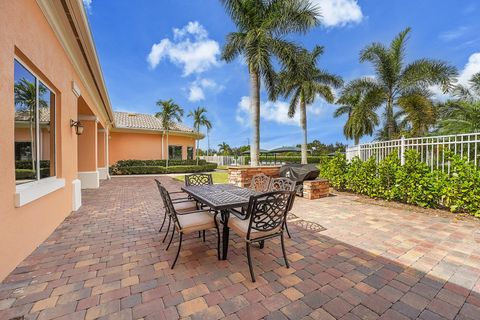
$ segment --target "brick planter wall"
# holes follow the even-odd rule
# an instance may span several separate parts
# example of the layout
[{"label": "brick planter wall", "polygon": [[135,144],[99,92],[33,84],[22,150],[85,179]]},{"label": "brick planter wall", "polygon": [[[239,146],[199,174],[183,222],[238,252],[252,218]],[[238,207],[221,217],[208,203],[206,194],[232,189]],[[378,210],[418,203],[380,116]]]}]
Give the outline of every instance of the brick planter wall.
[{"label": "brick planter wall", "polygon": [[242,166],[238,167],[228,167],[229,177],[229,183],[236,185],[240,187],[247,187],[250,185],[252,177],[257,174],[263,173],[264,174],[271,177],[279,177],[279,172],[280,166],[263,166],[257,167]]},{"label": "brick planter wall", "polygon": [[329,194],[329,184],[328,180],[324,179],[317,179],[319,180],[304,181],[303,184],[303,197],[310,200],[317,199],[324,197],[327,197]]}]

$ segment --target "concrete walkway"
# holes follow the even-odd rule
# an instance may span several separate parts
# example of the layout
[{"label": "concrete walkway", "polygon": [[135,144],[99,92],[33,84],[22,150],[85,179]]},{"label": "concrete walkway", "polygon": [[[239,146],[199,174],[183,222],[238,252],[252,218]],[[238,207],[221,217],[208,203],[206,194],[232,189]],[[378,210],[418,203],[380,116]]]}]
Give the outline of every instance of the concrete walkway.
[{"label": "concrete walkway", "polygon": [[[478,235],[480,224],[476,221],[460,221],[358,202],[355,197],[345,195],[312,201],[297,199],[289,225],[293,238],[286,242],[291,269],[284,268],[279,242],[275,240],[267,242],[264,249],[254,248],[253,252],[257,283],[249,280],[244,244],[239,238],[232,236],[228,261],[218,261],[216,257],[216,235],[211,232],[205,244],[192,235],[183,243],[181,256],[174,270],[168,269],[175,253],[176,246],[167,252],[158,231],[163,215],[160,198],[152,177],[134,177],[105,181],[99,190],[84,191],[84,206],[65,220],[49,238],[11,273],[0,286],[0,319],[143,319],[262,319],[480,319],[480,249]],[[179,189],[179,183],[163,176],[162,181],[170,190]]]}]

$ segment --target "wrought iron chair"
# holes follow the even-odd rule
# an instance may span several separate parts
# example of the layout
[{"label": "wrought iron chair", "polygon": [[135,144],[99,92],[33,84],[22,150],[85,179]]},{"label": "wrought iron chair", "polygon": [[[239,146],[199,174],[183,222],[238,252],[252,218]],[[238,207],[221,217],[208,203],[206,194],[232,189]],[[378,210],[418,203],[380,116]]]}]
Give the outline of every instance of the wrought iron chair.
[{"label": "wrought iron chair", "polygon": [[[213,179],[211,174],[201,173],[195,173],[193,174],[185,175],[185,185],[188,186],[192,186],[209,185],[213,184]],[[203,209],[205,206],[200,203],[197,202],[197,208]],[[204,231],[203,233],[203,237],[205,237]],[[199,236],[200,238],[200,234],[199,232]]]},{"label": "wrought iron chair", "polygon": [[203,173],[201,174],[193,174],[185,175],[185,185],[188,186],[208,185],[214,184],[213,183],[212,174],[207,174]]},{"label": "wrought iron chair", "polygon": [[252,282],[255,282],[255,277],[253,269],[250,247],[252,243],[258,243],[276,237],[281,237],[281,245],[286,267],[289,268],[289,265],[286,254],[283,234],[287,211],[292,197],[294,193],[290,191],[274,191],[250,197],[247,212],[248,218],[244,220],[232,215],[228,222],[229,227],[236,233],[245,240],[246,244],[247,258]]},{"label": "wrought iron chair", "polygon": [[[288,178],[284,177],[280,177],[278,178],[272,178],[269,185],[269,191],[295,191],[296,183],[296,182]],[[288,208],[287,213],[291,211],[294,202],[295,196],[293,196]],[[291,236],[288,229],[287,220],[285,222],[285,229],[289,238],[291,238]]]},{"label": "wrought iron chair", "polygon": [[[196,202],[191,199],[187,197],[177,197],[175,198],[171,199],[173,204],[178,212],[190,211],[198,209]],[[163,239],[162,242],[165,242],[169,232],[171,223],[171,219],[167,212],[167,206],[161,192],[160,187],[163,187],[159,180],[155,179],[158,188],[163,201],[164,209],[164,216],[159,232],[161,232],[163,228],[167,218],[168,218],[168,223],[167,230]],[[181,191],[177,191],[175,192],[171,192],[168,194],[173,195],[181,194],[185,195],[185,193]]]},{"label": "wrought iron chair", "polygon": [[261,173],[261,174],[254,175],[251,180],[250,189],[251,189],[257,192],[267,192],[268,190],[271,178],[265,174]]},{"label": "wrought iron chair", "polygon": [[209,210],[198,210],[178,212],[167,190],[162,185],[158,185],[159,190],[166,205],[166,211],[169,216],[171,221],[173,221],[173,228],[171,237],[166,249],[168,250],[172,242],[175,230],[179,233],[179,243],[177,253],[172,265],[171,264],[171,269],[173,269],[178,259],[184,234],[188,234],[199,231],[203,231],[215,228],[217,232],[217,256],[220,260],[220,237],[219,230],[216,218],[216,212],[214,216]]}]

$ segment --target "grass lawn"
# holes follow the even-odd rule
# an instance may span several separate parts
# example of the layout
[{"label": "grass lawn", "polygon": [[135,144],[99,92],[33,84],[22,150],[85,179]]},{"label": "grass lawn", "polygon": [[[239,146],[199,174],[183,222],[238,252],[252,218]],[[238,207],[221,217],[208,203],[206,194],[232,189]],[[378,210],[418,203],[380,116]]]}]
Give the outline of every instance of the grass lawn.
[{"label": "grass lawn", "polygon": [[[212,172],[213,182],[216,183],[228,183],[228,173],[226,172]],[[173,176],[174,179],[179,181],[184,182],[184,175]]]}]

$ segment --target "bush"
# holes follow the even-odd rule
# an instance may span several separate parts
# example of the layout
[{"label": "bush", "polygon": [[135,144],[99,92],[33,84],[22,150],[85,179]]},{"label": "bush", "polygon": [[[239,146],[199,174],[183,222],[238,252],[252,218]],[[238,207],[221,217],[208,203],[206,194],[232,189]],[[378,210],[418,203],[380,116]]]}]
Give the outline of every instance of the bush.
[{"label": "bush", "polygon": [[[110,173],[116,175],[123,175],[146,174],[155,174],[178,173],[201,172],[211,171],[216,170],[217,164],[213,163],[208,163],[204,161],[202,165],[171,165],[169,160],[169,167],[162,166],[156,165],[135,165],[123,166],[119,165],[120,161],[114,165],[110,167]],[[136,162],[128,162],[129,165]],[[137,161],[135,160],[127,160],[130,161]],[[126,164],[123,161],[122,164]]]},{"label": "bush", "polygon": [[396,154],[392,154],[377,164],[374,156],[365,162],[357,158],[348,163],[344,155],[338,154],[324,163],[321,167],[321,176],[328,179],[333,187],[338,190],[345,190],[366,195],[371,197],[402,202],[428,208],[447,208],[453,212],[466,212],[480,217],[480,170],[476,168],[474,164],[470,163],[456,155],[447,155],[450,166],[450,175],[440,170],[431,170],[420,158],[419,154],[415,150],[410,150],[405,153],[405,163],[402,167]]},{"label": "bush", "polygon": [[[301,163],[301,157],[299,156],[278,156],[277,155],[276,160],[277,163]],[[327,156],[308,156],[307,159],[308,163],[315,164],[319,164],[325,162],[323,161],[328,161],[329,157]],[[273,162],[276,158],[272,155],[269,155],[267,159],[263,154],[259,159],[260,162],[264,161]],[[245,156],[245,163],[249,163],[250,161],[250,156]]]},{"label": "bush", "polygon": [[[114,164],[121,167],[140,166],[159,166],[166,167],[166,160],[121,160]],[[173,159],[169,161],[169,166],[186,166],[197,165],[197,160],[187,159],[189,160],[179,160]],[[204,165],[207,163],[206,160],[200,159],[198,161],[198,165]]]}]

